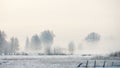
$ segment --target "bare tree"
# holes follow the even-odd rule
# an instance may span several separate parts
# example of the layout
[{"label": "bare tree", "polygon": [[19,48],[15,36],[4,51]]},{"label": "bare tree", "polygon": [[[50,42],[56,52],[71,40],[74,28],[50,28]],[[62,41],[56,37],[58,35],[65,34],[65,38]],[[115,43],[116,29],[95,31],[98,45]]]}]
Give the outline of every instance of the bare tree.
[{"label": "bare tree", "polygon": [[73,41],[68,44],[69,50],[69,51],[71,55],[74,54],[75,46],[74,42]]}]

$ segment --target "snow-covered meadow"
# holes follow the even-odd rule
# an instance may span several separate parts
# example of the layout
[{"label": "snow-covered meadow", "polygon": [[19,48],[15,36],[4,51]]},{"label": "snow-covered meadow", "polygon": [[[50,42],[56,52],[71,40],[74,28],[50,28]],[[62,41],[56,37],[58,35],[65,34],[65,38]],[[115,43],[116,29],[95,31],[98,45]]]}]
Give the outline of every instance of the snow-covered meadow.
[{"label": "snow-covered meadow", "polygon": [[0,56],[0,68],[79,68],[83,67],[81,68],[87,68],[85,67],[91,68],[89,67],[94,68],[95,66],[98,67],[104,67],[102,66],[109,68],[107,67],[112,68],[112,65],[113,66],[117,66],[118,67],[113,67],[113,68],[120,68],[119,65],[120,67],[120,60],[95,60],[91,59],[93,60],[89,59],[92,57],[88,57],[74,56]]}]

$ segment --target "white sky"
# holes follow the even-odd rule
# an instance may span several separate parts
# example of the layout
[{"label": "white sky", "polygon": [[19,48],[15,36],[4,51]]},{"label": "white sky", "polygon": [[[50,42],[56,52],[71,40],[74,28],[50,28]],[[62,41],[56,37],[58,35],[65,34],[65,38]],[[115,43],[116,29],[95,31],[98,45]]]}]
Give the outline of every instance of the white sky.
[{"label": "white sky", "polygon": [[8,38],[15,36],[19,38],[21,44],[25,43],[25,39],[27,36],[30,37],[37,32],[38,34],[44,30],[48,29],[53,31],[54,32],[56,36],[55,41],[56,39],[55,44],[59,44],[62,45],[62,43],[67,44],[69,41],[74,40],[78,42],[76,43],[80,43],[83,38],[91,32],[96,32],[100,34],[105,37],[112,37],[119,40],[120,38],[120,0],[0,0],[0,29],[5,31],[7,35]]}]

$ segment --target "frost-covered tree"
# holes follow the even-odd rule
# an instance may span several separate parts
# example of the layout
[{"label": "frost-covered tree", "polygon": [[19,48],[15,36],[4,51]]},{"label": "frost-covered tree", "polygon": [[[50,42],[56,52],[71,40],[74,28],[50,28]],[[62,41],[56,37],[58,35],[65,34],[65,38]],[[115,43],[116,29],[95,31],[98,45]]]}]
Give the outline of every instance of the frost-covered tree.
[{"label": "frost-covered tree", "polygon": [[11,39],[10,48],[11,46],[10,51],[12,53],[18,52],[17,51],[19,50],[19,42],[17,38],[12,37]]},{"label": "frost-covered tree", "polygon": [[31,43],[30,46],[31,44],[31,49],[40,49],[41,45],[41,42],[39,36],[36,34],[37,35],[33,35],[31,39]]},{"label": "frost-covered tree", "polygon": [[59,47],[55,47],[54,50],[54,55],[63,55],[64,53],[63,54],[63,49]]},{"label": "frost-covered tree", "polygon": [[100,35],[97,33],[93,32],[89,34],[85,39],[86,41],[91,42],[96,42],[100,40]]},{"label": "frost-covered tree", "polygon": [[75,43],[73,41],[68,44],[69,50],[69,51],[71,55],[74,54],[75,47]]},{"label": "frost-covered tree", "polygon": [[29,49],[30,45],[29,38],[27,36],[26,40],[25,49]]},{"label": "frost-covered tree", "polygon": [[120,51],[112,53],[108,56],[113,57],[120,57]]},{"label": "frost-covered tree", "polygon": [[12,37],[10,42],[9,43],[6,39],[6,33],[5,35],[4,31],[0,31],[0,53],[3,54],[1,53],[5,54],[14,53],[18,51],[19,49],[19,42],[17,38]]},{"label": "frost-covered tree", "polygon": [[46,54],[50,54],[51,50],[50,52],[51,46],[53,44],[54,36],[53,32],[52,32],[48,30],[45,31],[43,31],[40,37],[41,41],[45,48],[45,52]]},{"label": "frost-covered tree", "polygon": [[7,50],[8,43],[6,39],[5,40],[6,36],[6,33],[5,35],[4,31],[0,31],[0,53],[7,53],[8,48]]}]

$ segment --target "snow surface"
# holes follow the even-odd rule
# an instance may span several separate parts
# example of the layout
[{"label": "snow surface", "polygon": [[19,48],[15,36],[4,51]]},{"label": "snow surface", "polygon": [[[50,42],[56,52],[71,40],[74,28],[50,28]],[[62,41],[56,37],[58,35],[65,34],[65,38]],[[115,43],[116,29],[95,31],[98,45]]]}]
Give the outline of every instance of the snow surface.
[{"label": "snow surface", "polygon": [[[88,65],[86,65],[90,68],[90,67],[93,68],[95,60],[90,60],[90,57],[84,57],[84,58],[81,56],[0,56],[0,68],[85,68],[87,67],[85,67],[88,60]],[[112,66],[112,62],[114,62],[114,66],[116,66],[120,65],[120,60],[96,60],[96,66],[99,66],[100,68],[104,65],[104,61],[106,62],[105,65],[107,68],[110,67],[108,68],[113,68],[110,66]],[[80,64],[82,63],[83,64],[79,67],[77,66]],[[114,68],[120,68],[120,67],[112,67]]]}]

